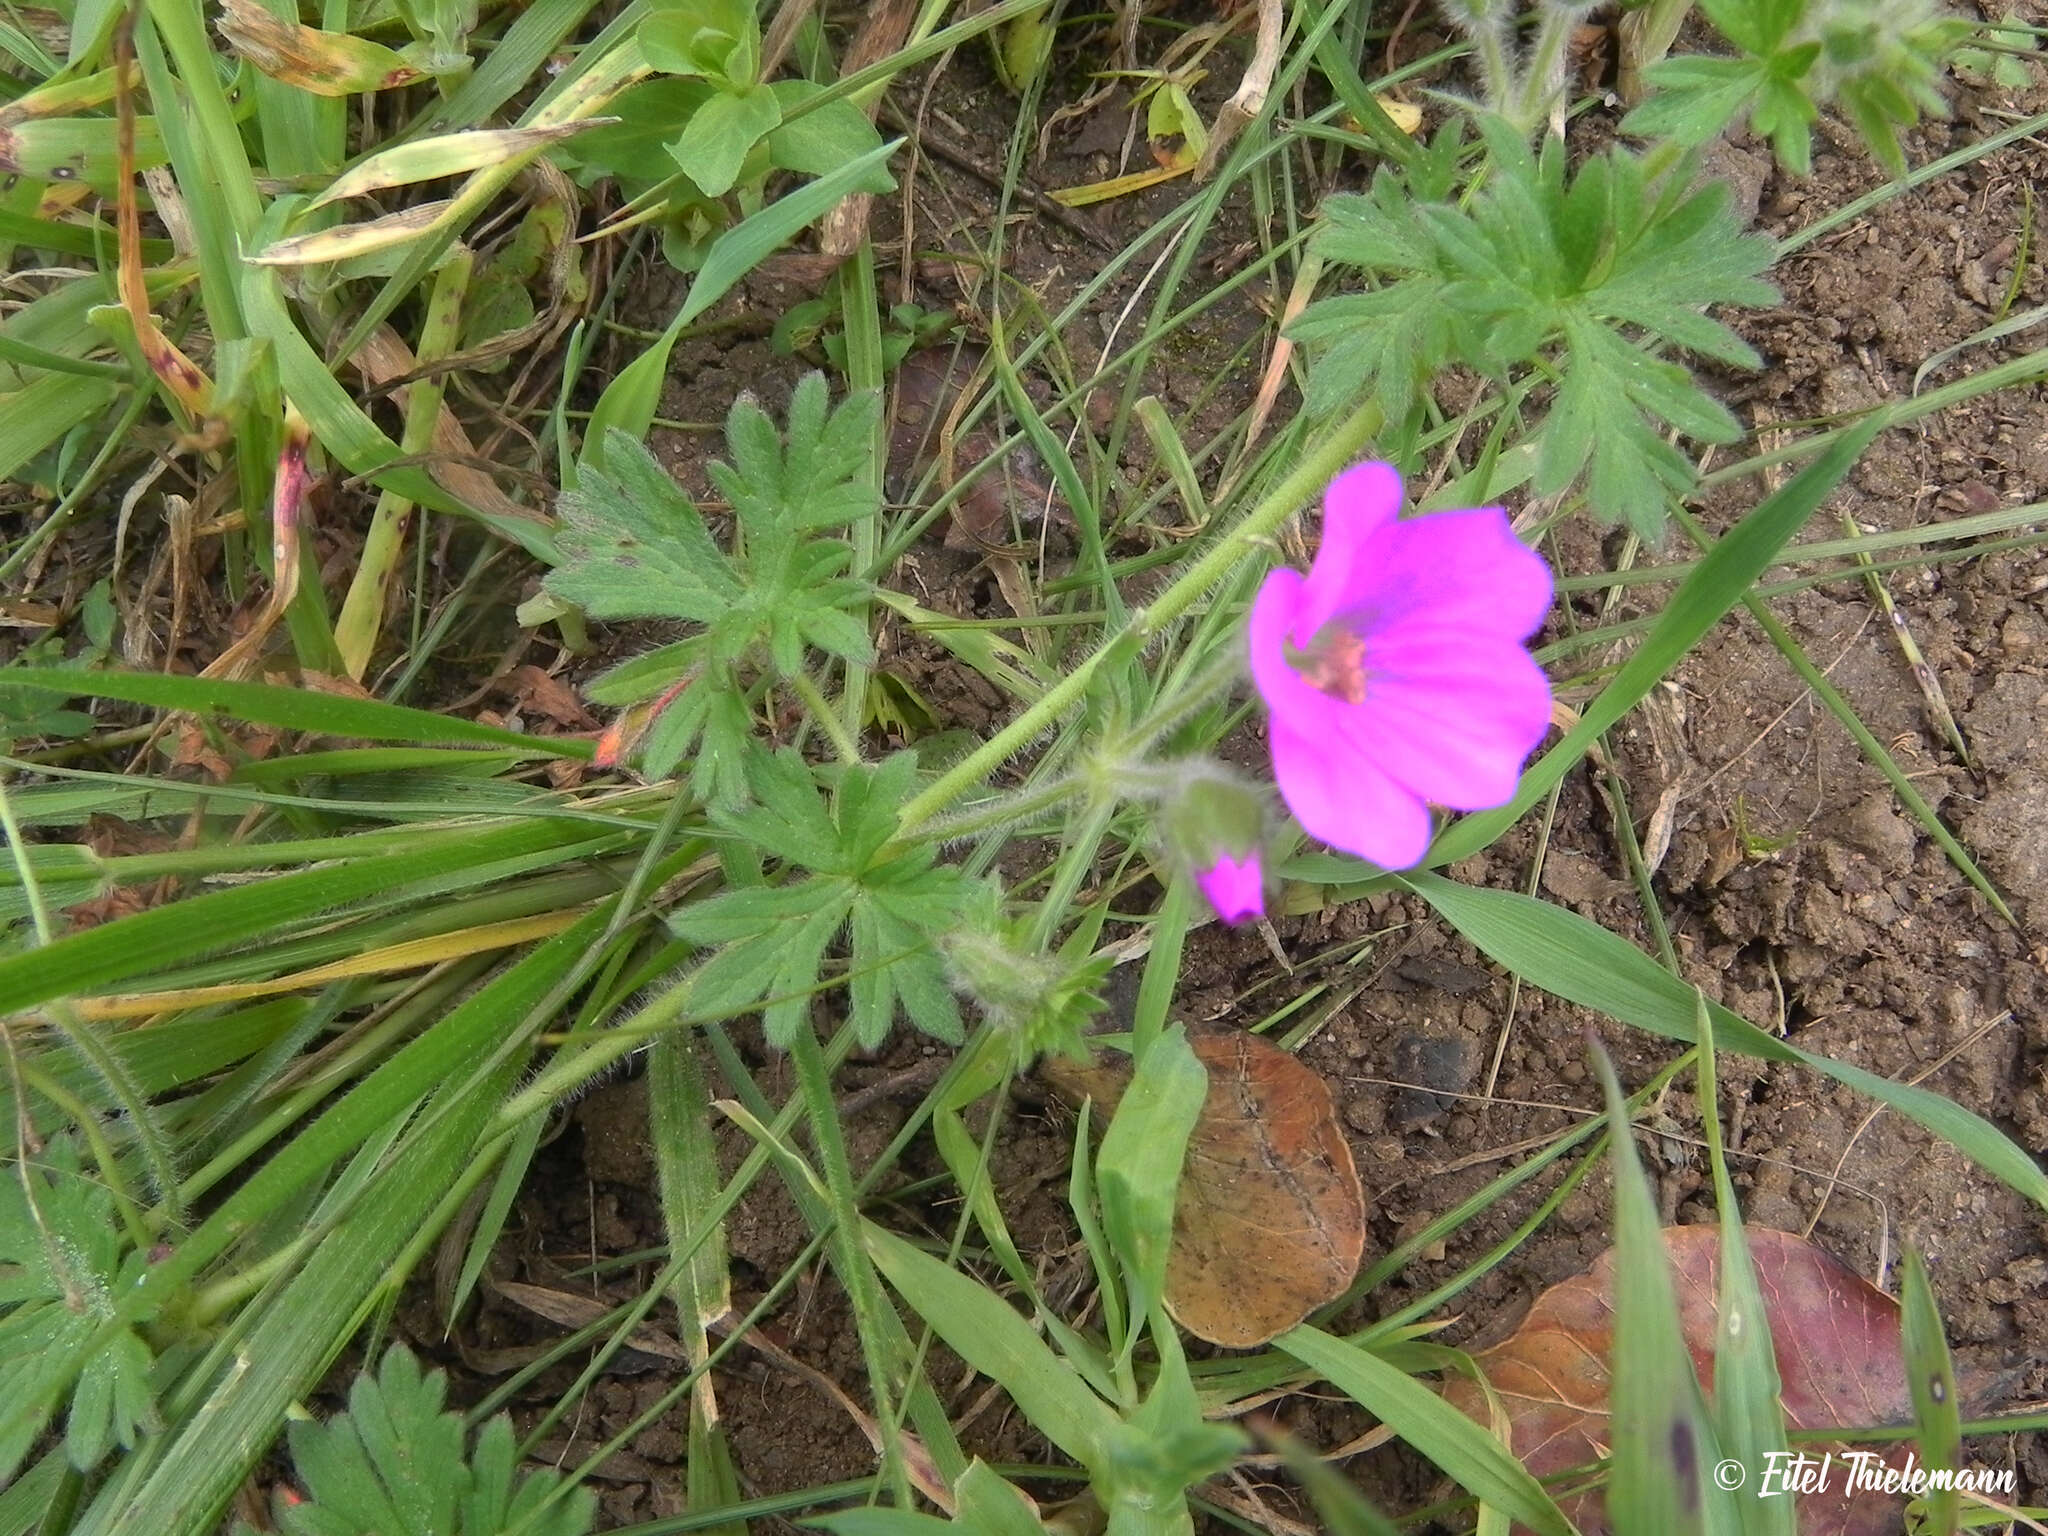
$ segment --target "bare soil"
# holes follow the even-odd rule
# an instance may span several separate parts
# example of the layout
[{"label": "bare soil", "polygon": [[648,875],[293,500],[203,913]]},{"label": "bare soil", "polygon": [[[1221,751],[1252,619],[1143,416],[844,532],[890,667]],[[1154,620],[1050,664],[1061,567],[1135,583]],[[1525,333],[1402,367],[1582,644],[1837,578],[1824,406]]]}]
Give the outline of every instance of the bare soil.
[{"label": "bare soil", "polygon": [[[1669,828],[1654,884],[1686,977],[1750,1020],[1877,1073],[1918,1081],[1993,1119],[2035,1154],[2048,1156],[2048,1016],[2038,935],[2048,920],[2048,563],[2024,549],[1890,575],[1891,596],[1956,715],[1972,756],[1962,762],[1938,731],[1890,624],[1859,581],[1778,598],[1772,608],[1995,881],[2020,921],[2002,921],[1927,836],[1750,618],[1727,621],[1610,744],[1636,834]],[[1263,1015],[1317,975],[1310,957],[1371,934],[1362,990],[1302,1051],[1335,1088],[1373,1204],[1371,1251],[1383,1251],[1598,1106],[1582,1048],[1587,1015],[1506,980],[1415,903],[1392,896],[1277,924],[1291,976],[1256,935],[1205,928],[1191,940],[1176,1011],[1193,1020]],[[1925,1254],[1959,1356],[1997,1382],[2000,1407],[2048,1399],[2048,1219],[1925,1132],[1807,1071],[1729,1067],[1722,1086],[1745,1211],[1752,1223],[1803,1233],[1881,1283],[1908,1244]],[[1910,394],[1920,364],[1990,324],[2012,283],[2031,186],[2048,185],[2048,151],[2024,140],[1859,217],[1781,264],[1781,306],[1735,319],[1768,366],[1717,381],[1732,409],[1763,431]],[[618,1300],[647,1281],[652,1260],[593,1281],[572,1272],[662,1244],[641,1086],[622,1080],[575,1104],[519,1199],[498,1276]],[[1879,441],[1808,534],[1923,525],[2048,494],[2048,394],[2033,385],[1928,417]],[[1462,880],[1542,893],[1651,948],[1608,798],[1591,772],[1567,779],[1546,841],[1528,823],[1454,873]],[[758,1495],[867,1474],[875,1460],[854,1422],[813,1388],[744,1353],[717,1390],[745,1488]],[[971,260],[997,214],[994,189],[954,160],[927,155],[875,227],[886,242],[914,208],[912,269],[886,269],[888,292],[979,321],[987,291]],[[773,318],[810,291],[788,266],[721,311],[732,327],[679,351],[663,414],[713,424],[743,388],[776,403],[802,365],[769,345]],[[1510,1331],[1538,1290],[1583,1270],[1610,1241],[1605,1182],[1593,1179],[1534,1240],[1462,1298],[1445,1342],[1482,1345]],[[998,1158],[1002,1203],[1018,1239],[1042,1259],[1052,1291],[1083,1286],[1062,1201],[1069,1128],[1057,1108],[1020,1103]],[[1054,221],[1027,211],[1008,226],[1012,272],[1053,310],[1122,242],[1184,194],[1172,186]],[[1782,177],[1756,147],[1725,149],[1715,162],[1764,232],[1787,236],[1883,180],[1848,134],[1827,129],[1810,181]],[[1248,293],[1225,301],[1158,361],[1146,387],[1226,420],[1248,401],[1263,357],[1241,346],[1264,322]],[[674,1513],[683,1507],[683,1419],[675,1414],[610,1460],[600,1483],[607,1527]],[[932,1047],[906,1038],[845,1076],[856,1165],[877,1155],[914,1104]],[[933,81],[926,122],[983,167],[1000,167],[1014,105],[964,56]],[[773,1337],[860,1398],[861,1360],[841,1296],[815,1271],[774,1316]],[[736,1300],[744,1307],[799,1256],[807,1234],[788,1198],[764,1180],[732,1223]],[[1646,1142],[1668,1221],[1713,1219],[1691,1092],[1671,1091]],[[1358,1305],[1346,1324],[1387,1312],[1447,1278],[1506,1235],[1552,1185],[1541,1179]],[[960,613],[1007,613],[995,570],[977,549],[946,548],[935,529],[898,575],[924,602]],[[937,711],[939,726],[985,731],[1002,717],[999,696],[941,654],[894,635],[889,664]],[[1048,1461],[1045,1445],[942,1353],[931,1369],[975,1452],[1003,1461]],[[674,1380],[673,1363],[634,1357],[641,1374],[610,1375],[556,1439],[573,1464]],[[422,1318],[421,1344],[454,1369],[559,1332],[504,1300],[487,1298],[452,1348]],[[1048,188],[1112,173],[1126,118],[1114,106],[1063,134],[1027,179]],[[1919,165],[2048,102],[2039,88],[2019,99],[1965,94],[1955,119],[1909,134],[1908,160]],[[1419,1465],[1396,1447],[1355,1457],[1348,1471],[1374,1500],[1398,1509],[1433,1492]],[[1369,1426],[1325,1395],[1279,1404],[1277,1414],[1310,1442],[1334,1447]],[[2022,1503],[2048,1500],[2048,1443],[2037,1437],[1975,1447],[1984,1462],[2018,1467]],[[1196,256],[1196,285],[1245,259],[1252,213],[1240,202]],[[1596,1022],[1628,1081],[1641,1082],[1677,1047]],[[1065,346],[1092,365],[1134,289],[1128,281],[1107,292]],[[1556,540],[1565,569],[1603,569],[1617,546],[1596,527],[1573,523]],[[700,490],[708,438],[678,431],[660,447],[685,484]],[[1923,388],[2020,353],[2025,336],[1968,350]],[[1705,523],[1725,528],[1760,494],[1742,483],[1706,498]],[[632,307],[658,325],[675,301],[675,280],[652,274]],[[536,1415],[570,1379],[574,1361],[532,1383],[520,1412]],[[2037,253],[2018,281],[2014,312],[2048,301]],[[1610,617],[1650,611],[1659,597],[1634,588]],[[897,1182],[933,1171],[937,1159],[917,1149]],[[1272,1510],[1302,1519],[1285,1488],[1264,1488]],[[777,1063],[756,1051],[763,1087],[775,1093]],[[1587,594],[1573,616],[1591,623],[1606,596]],[[743,1149],[721,1130],[728,1167]]]}]

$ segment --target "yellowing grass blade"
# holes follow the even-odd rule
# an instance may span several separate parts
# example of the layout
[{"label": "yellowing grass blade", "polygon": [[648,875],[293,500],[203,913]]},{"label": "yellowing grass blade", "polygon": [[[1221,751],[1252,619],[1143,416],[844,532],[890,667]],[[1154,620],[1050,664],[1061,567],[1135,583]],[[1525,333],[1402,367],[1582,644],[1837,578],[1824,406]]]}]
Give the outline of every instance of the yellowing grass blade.
[{"label": "yellowing grass blade", "polygon": [[340,176],[308,205],[310,209],[392,187],[494,167],[592,128],[619,123],[617,117],[592,117],[570,122],[543,126],[459,132],[401,145],[373,155]]},{"label": "yellowing grass blade", "polygon": [[386,46],[347,34],[328,32],[280,19],[253,0],[225,0],[217,29],[230,48],[267,76],[315,95],[335,98],[389,89],[419,81],[426,72]]},{"label": "yellowing grass blade", "polygon": [[560,933],[577,921],[585,910],[578,908],[482,925],[394,945],[282,977],[255,982],[224,984],[129,996],[77,999],[70,1006],[79,1016],[93,1020],[131,1018],[214,1004],[239,1002],[303,990],[341,980],[416,969],[475,954],[509,948]]},{"label": "yellowing grass blade", "polygon": [[213,390],[211,379],[158,326],[151,307],[143,261],[139,206],[135,183],[140,166],[138,142],[141,121],[136,112],[131,36],[124,30],[117,34],[116,47],[119,68],[109,72],[116,80],[117,186],[117,293],[132,326],[137,350],[166,393],[185,411],[195,426],[211,411]]},{"label": "yellowing grass blade", "polygon": [[1071,188],[1056,190],[1050,194],[1054,200],[1068,207],[1079,207],[1120,197],[1158,185],[1187,174],[1194,168],[1194,161],[1137,172]]},{"label": "yellowing grass blade", "polygon": [[297,266],[357,258],[416,240],[432,232],[454,205],[450,200],[436,200],[373,219],[277,241],[260,252],[244,257],[249,264],[259,266]]}]

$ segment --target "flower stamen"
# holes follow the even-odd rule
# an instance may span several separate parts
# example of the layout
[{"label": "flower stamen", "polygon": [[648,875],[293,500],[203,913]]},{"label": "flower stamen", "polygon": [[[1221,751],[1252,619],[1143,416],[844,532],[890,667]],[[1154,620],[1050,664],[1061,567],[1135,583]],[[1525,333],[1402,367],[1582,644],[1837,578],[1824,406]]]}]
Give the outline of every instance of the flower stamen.
[{"label": "flower stamen", "polygon": [[1295,669],[1310,686],[1329,697],[1353,706],[1363,704],[1367,694],[1364,639],[1356,632],[1340,625],[1328,625],[1320,632],[1306,649],[1289,658]]}]

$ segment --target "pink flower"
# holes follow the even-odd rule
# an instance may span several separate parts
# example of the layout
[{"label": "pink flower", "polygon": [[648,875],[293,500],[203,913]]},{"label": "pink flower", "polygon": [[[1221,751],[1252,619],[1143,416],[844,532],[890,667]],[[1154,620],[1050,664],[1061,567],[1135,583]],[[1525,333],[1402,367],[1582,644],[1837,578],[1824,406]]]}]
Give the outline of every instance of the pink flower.
[{"label": "pink flower", "polygon": [[1270,746],[1278,789],[1305,832],[1389,870],[1419,864],[1431,840],[1430,802],[1465,812],[1494,807],[1512,800],[1524,760],[1543,737],[1552,713],[1549,681],[1521,643],[1539,627],[1552,599],[1552,576],[1541,558],[1517,540],[1500,508],[1443,512],[1400,521],[1401,481],[1391,465],[1371,461],[1343,472],[1328,487],[1321,547],[1307,576],[1285,567],[1269,573],[1250,610],[1249,633],[1251,672],[1270,713]]},{"label": "pink flower", "polygon": [[1241,859],[1220,853],[1209,866],[1195,871],[1194,878],[1198,887],[1225,924],[1235,927],[1264,916],[1264,876],[1258,849],[1253,849]]}]

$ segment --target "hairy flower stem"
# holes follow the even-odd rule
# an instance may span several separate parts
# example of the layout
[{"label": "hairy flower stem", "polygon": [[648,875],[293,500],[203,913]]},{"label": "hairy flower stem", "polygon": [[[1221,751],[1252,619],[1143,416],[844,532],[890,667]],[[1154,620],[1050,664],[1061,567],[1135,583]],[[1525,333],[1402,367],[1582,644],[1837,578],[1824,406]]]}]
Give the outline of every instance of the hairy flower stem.
[{"label": "hairy flower stem", "polygon": [[860,749],[852,734],[809,675],[800,671],[789,675],[785,680],[830,742],[841,764],[852,766],[861,763]]},{"label": "hairy flower stem", "polygon": [[1527,133],[1540,127],[1560,95],[1564,81],[1565,51],[1574,30],[1586,13],[1584,7],[1552,4],[1542,8],[1542,21],[1535,41],[1525,62],[1524,71],[1513,104],[1506,115]]},{"label": "hairy flower stem", "polygon": [[1190,680],[1172,691],[1138,722],[1131,743],[1134,752],[1148,750],[1160,740],[1175,733],[1241,681],[1246,674],[1242,646],[1234,645],[1224,649]]},{"label": "hairy flower stem", "polygon": [[954,844],[999,828],[1024,829],[1055,809],[1069,803],[1080,790],[1074,778],[1062,775],[1041,785],[1010,792],[1002,792],[951,813],[933,818],[923,828],[923,837],[932,842]]},{"label": "hairy flower stem", "polygon": [[1080,700],[1105,658],[1137,646],[1175,620],[1247,557],[1260,541],[1270,538],[1290,515],[1319,495],[1325,486],[1383,425],[1383,412],[1377,401],[1369,401],[1349,416],[1228,533],[1224,535],[1148,606],[1133,612],[1123,626],[1030,707],[905,805],[901,823],[903,833],[915,832],[1007,761]]},{"label": "hairy flower stem", "polygon": [[1512,75],[1507,59],[1504,40],[1504,30],[1498,20],[1490,18],[1471,27],[1470,31],[1480,60],[1483,97],[1488,106],[1506,113],[1514,93]]}]

